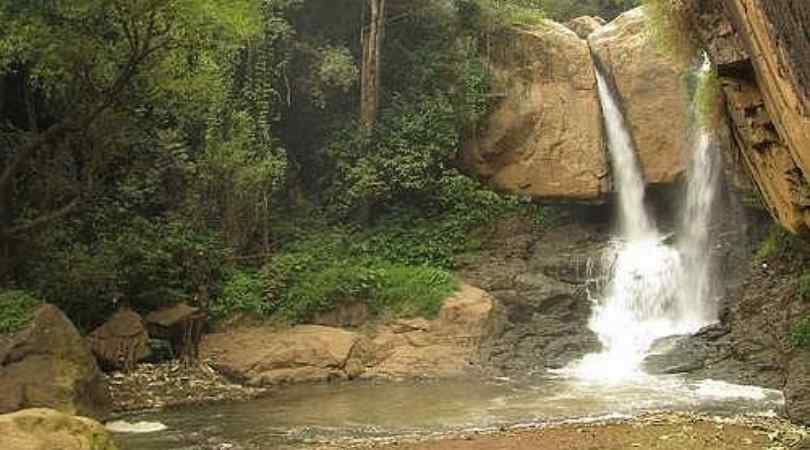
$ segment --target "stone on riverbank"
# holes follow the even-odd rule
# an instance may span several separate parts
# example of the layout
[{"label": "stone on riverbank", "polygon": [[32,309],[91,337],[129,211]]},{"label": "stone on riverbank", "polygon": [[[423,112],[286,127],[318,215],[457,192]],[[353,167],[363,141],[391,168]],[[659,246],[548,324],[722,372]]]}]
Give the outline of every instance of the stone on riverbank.
[{"label": "stone on riverbank", "polygon": [[51,409],[26,409],[12,414],[0,415],[0,448],[7,450],[117,450],[112,438],[103,425],[91,419],[71,416]]}]

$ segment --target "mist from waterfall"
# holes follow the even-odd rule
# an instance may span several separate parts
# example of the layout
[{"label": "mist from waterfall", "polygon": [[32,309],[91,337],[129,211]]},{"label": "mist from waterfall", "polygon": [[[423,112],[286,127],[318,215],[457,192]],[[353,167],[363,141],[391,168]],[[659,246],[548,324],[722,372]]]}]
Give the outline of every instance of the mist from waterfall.
[{"label": "mist from waterfall", "polygon": [[718,182],[718,173],[713,136],[709,130],[701,129],[697,136],[689,169],[684,212],[677,246],[669,246],[644,208],[644,182],[631,137],[620,108],[602,73],[597,69],[598,90],[604,117],[609,150],[618,193],[620,232],[605,251],[593,277],[596,288],[591,290],[594,306],[589,326],[598,336],[603,346],[603,352],[588,355],[573,368],[577,378],[602,382],[618,382],[643,377],[642,363],[656,339],[667,336],[693,333],[715,320],[712,296],[709,225]]}]

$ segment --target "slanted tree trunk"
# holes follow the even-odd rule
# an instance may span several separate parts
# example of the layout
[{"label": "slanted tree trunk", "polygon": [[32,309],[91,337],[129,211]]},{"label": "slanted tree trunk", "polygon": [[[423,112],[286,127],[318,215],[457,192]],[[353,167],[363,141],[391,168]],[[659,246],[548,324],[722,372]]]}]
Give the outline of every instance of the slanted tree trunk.
[{"label": "slanted tree trunk", "polygon": [[368,23],[363,27],[361,35],[362,47],[361,88],[361,106],[360,117],[362,125],[367,129],[372,129],[376,122],[379,108],[380,80],[380,56],[384,30],[385,18],[385,0],[368,0]]}]

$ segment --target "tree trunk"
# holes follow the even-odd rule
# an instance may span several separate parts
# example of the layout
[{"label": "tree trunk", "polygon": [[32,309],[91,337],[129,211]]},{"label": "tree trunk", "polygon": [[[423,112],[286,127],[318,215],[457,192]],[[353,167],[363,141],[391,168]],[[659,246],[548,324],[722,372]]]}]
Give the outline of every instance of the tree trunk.
[{"label": "tree trunk", "polygon": [[380,63],[380,57],[385,21],[385,0],[368,0],[369,12],[369,20],[367,26],[364,26],[361,35],[363,57],[361,71],[361,108],[360,117],[362,125],[367,129],[373,128],[377,119],[379,105]]}]

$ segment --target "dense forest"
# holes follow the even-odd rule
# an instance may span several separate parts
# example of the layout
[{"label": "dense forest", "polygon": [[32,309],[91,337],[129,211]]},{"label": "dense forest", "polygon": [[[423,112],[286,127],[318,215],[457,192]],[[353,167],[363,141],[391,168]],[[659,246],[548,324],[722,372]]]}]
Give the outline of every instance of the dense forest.
[{"label": "dense forest", "polygon": [[487,56],[488,41],[507,27],[540,24],[545,17],[561,21],[585,14],[611,18],[637,4],[632,0],[243,0],[224,3],[208,0],[40,1],[0,3],[0,198],[0,297],[4,306],[0,329],[10,329],[32,305],[43,300],[60,306],[84,330],[98,325],[121,303],[143,312],[182,300],[201,306],[220,319],[239,311],[297,322],[343,298],[367,298],[373,310],[433,313],[455,283],[451,274],[456,256],[476,249],[472,231],[505,213],[526,214],[541,225],[553,215],[529,199],[489,192],[462,170],[456,158],[466,135],[485,117],[495,98]]}]

